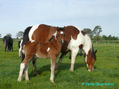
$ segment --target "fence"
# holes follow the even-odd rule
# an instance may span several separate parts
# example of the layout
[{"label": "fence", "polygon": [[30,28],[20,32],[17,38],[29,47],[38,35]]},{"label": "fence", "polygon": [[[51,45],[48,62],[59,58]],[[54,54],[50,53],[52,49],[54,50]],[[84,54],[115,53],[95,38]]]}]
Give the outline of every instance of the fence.
[{"label": "fence", "polygon": [[119,40],[100,40],[98,41],[94,40],[91,42],[96,43],[108,43],[106,44],[111,43],[117,43],[118,45],[119,41]]},{"label": "fence", "polygon": [[94,41],[95,40],[92,41],[95,47],[103,47],[101,48],[106,47],[119,48],[119,40],[106,40]]}]

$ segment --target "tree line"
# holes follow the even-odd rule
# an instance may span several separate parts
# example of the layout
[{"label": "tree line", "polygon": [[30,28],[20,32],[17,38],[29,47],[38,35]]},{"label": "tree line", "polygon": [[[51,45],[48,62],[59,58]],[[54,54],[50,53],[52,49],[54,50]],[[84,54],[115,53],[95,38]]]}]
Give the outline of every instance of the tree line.
[{"label": "tree line", "polygon": [[102,31],[102,30],[101,26],[97,25],[97,27],[96,25],[92,31],[90,28],[84,28],[83,31],[87,33],[92,39],[93,40],[97,41],[102,40],[119,40],[119,38],[115,36],[109,35],[108,36],[104,35],[101,36],[100,34]]},{"label": "tree line", "polygon": [[[89,28],[84,28],[83,31],[88,34],[91,38],[91,39],[96,41],[103,40],[119,40],[119,38],[115,36],[109,35],[108,36],[104,35],[101,36],[100,34],[102,31],[102,30],[101,26],[97,25],[98,26],[95,26],[93,30]],[[18,39],[21,39],[23,36],[23,31],[19,31],[16,35],[17,40]],[[9,33],[7,35],[9,36],[13,36]],[[0,39],[2,37],[1,33],[0,35]]]}]

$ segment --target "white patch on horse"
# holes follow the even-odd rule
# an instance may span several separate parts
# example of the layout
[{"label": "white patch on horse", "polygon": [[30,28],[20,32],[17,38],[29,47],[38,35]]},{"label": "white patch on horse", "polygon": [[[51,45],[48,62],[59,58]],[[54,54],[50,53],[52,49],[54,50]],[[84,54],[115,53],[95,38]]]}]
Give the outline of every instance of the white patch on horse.
[{"label": "white patch on horse", "polygon": [[21,40],[20,43],[19,53],[19,57],[21,57],[22,49],[22,44],[23,40]]},{"label": "white patch on horse", "polygon": [[25,66],[25,64],[23,63],[20,64],[20,69],[18,79],[18,81],[21,81],[23,73]]},{"label": "white patch on horse", "polygon": [[86,64],[87,66],[88,69],[88,64]]},{"label": "white patch on horse", "polygon": [[57,31],[52,35],[55,36],[56,39]]},{"label": "white patch on horse", "polygon": [[29,32],[28,37],[29,35],[29,39],[32,43],[33,42],[36,40],[32,40],[32,36],[34,32],[38,27],[40,25],[36,25],[32,26],[32,27]]},{"label": "white patch on horse", "polygon": [[[71,39],[69,43],[67,48],[72,51],[70,52],[73,52],[74,51],[75,53],[76,54],[79,52],[74,50],[80,49],[79,48],[79,47],[82,43],[83,46],[83,49],[86,54],[87,55],[90,49],[91,50],[92,49],[92,45],[90,37],[86,34],[84,36],[81,32],[80,30],[80,32],[77,36],[77,39],[73,39],[72,35],[71,38]],[[74,61],[75,63],[75,59],[76,55],[73,55],[72,56],[73,58],[71,60],[71,64],[72,62],[70,70],[73,71],[73,66],[72,68]],[[87,63],[87,58],[85,60]]]},{"label": "white patch on horse", "polygon": [[24,50],[25,45],[24,44],[22,51],[22,53],[25,53]]},{"label": "white patch on horse", "polygon": [[35,54],[36,56],[37,57],[41,58],[40,57],[37,53]]},{"label": "white patch on horse", "polygon": [[47,52],[49,52],[50,48],[48,46]]},{"label": "white patch on horse", "polygon": [[72,50],[73,48],[77,48],[82,44],[83,45],[83,49],[86,54],[87,55],[90,49],[91,51],[92,47],[92,43],[90,38],[87,34],[83,35],[81,32],[80,30],[80,33],[77,35],[77,39],[76,40],[71,37],[71,39],[68,45],[68,49]]},{"label": "white patch on horse", "polygon": [[91,69],[88,69],[89,72],[91,72]]},{"label": "white patch on horse", "polygon": [[21,62],[20,69],[24,69],[25,65],[26,64],[22,63]]},{"label": "white patch on horse", "polygon": [[85,58],[85,63],[87,63],[87,55]]},{"label": "white patch on horse", "polygon": [[25,72],[25,80],[29,80],[28,71],[28,67]]},{"label": "white patch on horse", "polygon": [[61,30],[60,34],[64,34],[63,30],[62,32]]},{"label": "white patch on horse", "polygon": [[92,43],[90,38],[87,34],[83,37],[85,37],[85,42],[83,48],[84,52],[85,50],[86,56],[88,54],[89,50],[93,49],[92,48]]},{"label": "white patch on horse", "polygon": [[73,50],[75,48],[76,49],[80,47],[78,46],[85,43],[85,41],[84,37],[81,33],[81,32],[77,35],[77,39],[76,40],[72,38],[74,37],[71,36],[71,39],[68,45],[68,49]]},{"label": "white patch on horse", "polygon": [[28,65],[27,65],[24,72],[25,72],[25,80],[29,80],[28,71]]}]

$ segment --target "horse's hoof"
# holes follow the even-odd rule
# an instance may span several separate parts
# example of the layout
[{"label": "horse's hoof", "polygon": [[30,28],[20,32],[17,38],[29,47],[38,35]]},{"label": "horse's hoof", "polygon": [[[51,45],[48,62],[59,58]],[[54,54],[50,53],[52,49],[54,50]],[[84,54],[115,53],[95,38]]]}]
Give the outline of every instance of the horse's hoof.
[{"label": "horse's hoof", "polygon": [[50,82],[53,83],[54,83],[54,79],[52,78],[50,78]]},{"label": "horse's hoof", "polygon": [[21,79],[16,80],[19,82],[21,82]]},{"label": "horse's hoof", "polygon": [[38,76],[40,74],[38,72],[34,72],[34,76]]},{"label": "horse's hoof", "polygon": [[54,80],[50,80],[51,83],[54,83]]},{"label": "horse's hoof", "polygon": [[88,69],[89,72],[91,72],[91,69]]},{"label": "horse's hoof", "polygon": [[71,69],[70,68],[70,72],[73,72],[75,70]]}]

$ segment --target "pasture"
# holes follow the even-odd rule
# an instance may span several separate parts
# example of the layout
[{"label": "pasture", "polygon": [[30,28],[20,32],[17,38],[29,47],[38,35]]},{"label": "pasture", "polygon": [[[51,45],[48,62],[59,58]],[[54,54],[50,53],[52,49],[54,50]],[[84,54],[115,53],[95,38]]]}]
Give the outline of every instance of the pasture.
[{"label": "pasture", "polygon": [[[1,39],[0,42],[0,89],[119,89],[118,86],[119,88],[119,43],[96,43],[94,44],[94,48],[98,50],[97,55],[97,60],[96,60],[94,72],[88,72],[88,71],[84,62],[84,57],[82,56],[77,56],[75,65],[75,69],[74,72],[70,72],[69,70],[70,66],[69,54],[66,55],[59,67],[55,72],[55,82],[54,84],[50,83],[50,79],[49,81],[50,75],[50,60],[48,59],[38,59],[37,62],[37,67],[39,75],[38,76],[34,76],[33,73],[33,68],[31,63],[30,62],[29,71],[29,76],[30,80],[31,81],[27,82],[23,79],[21,82],[17,82],[17,81],[19,70],[21,60],[20,59],[18,56],[18,47],[17,40],[14,40],[14,47],[13,52],[4,52],[3,43]],[[111,85],[102,85],[100,84],[105,84],[108,83],[113,84]],[[92,85],[88,85],[88,83],[92,83]],[[99,85],[96,85],[96,83],[99,83]]]}]

